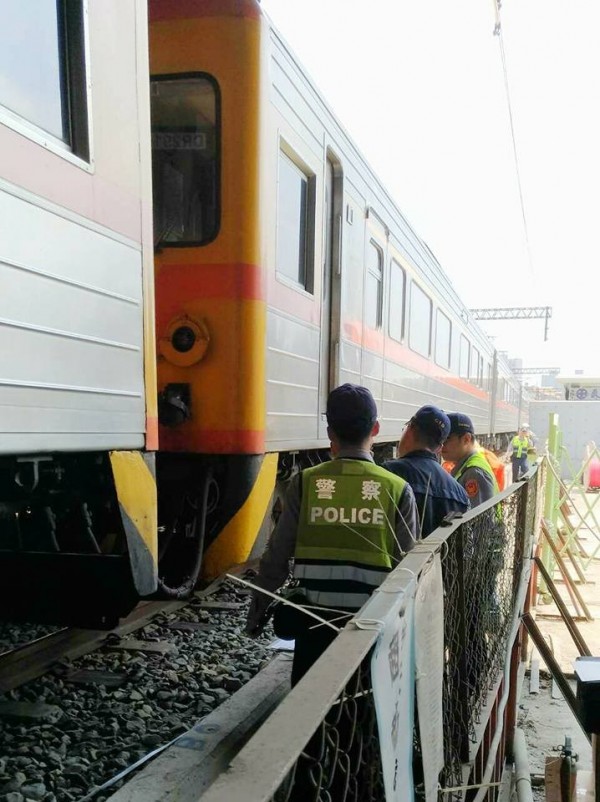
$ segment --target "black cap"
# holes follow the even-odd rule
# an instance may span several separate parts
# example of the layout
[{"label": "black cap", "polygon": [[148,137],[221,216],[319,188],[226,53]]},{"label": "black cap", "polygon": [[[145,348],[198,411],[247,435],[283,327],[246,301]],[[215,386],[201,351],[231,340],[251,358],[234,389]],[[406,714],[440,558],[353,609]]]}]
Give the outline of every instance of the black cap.
[{"label": "black cap", "polygon": [[415,414],[411,420],[424,432],[436,438],[439,444],[443,444],[449,435],[450,431],[450,421],[445,412],[439,408],[432,405],[427,405],[420,408]]},{"label": "black cap", "polygon": [[347,383],[332,390],[328,397],[326,414],[328,423],[334,428],[339,424],[350,424],[355,422],[367,426],[372,426],[377,419],[377,408],[376,403],[370,391],[365,387]]},{"label": "black cap", "polygon": [[475,434],[472,420],[466,415],[462,413],[448,413],[448,417],[451,423],[450,434],[455,434],[462,435],[468,433]]}]

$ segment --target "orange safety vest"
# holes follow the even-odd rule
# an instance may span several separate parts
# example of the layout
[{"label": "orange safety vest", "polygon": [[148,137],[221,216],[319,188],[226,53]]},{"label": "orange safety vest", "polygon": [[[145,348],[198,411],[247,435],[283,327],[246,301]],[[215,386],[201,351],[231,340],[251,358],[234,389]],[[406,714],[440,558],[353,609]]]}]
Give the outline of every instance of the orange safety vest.
[{"label": "orange safety vest", "polygon": [[491,451],[484,448],[480,451],[486,459],[492,470],[496,479],[499,491],[502,491],[505,487],[505,474],[504,465],[498,457]]}]

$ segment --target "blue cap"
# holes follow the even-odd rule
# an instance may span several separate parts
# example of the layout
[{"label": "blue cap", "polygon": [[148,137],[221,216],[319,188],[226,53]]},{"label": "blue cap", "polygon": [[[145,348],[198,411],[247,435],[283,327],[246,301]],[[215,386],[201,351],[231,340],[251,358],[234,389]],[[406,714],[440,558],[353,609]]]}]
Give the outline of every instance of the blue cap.
[{"label": "blue cap", "polygon": [[451,423],[450,434],[455,434],[462,435],[468,433],[475,434],[472,420],[466,415],[462,413],[448,413],[448,417]]},{"label": "blue cap", "polygon": [[441,446],[450,434],[451,425],[447,414],[439,408],[432,405],[427,405],[420,408],[411,419],[424,432],[436,438]]},{"label": "blue cap", "polygon": [[337,424],[350,423],[354,422],[367,425],[373,425],[377,418],[377,408],[376,403],[370,391],[365,387],[347,383],[332,390],[328,397],[326,414],[328,423],[333,426]]}]

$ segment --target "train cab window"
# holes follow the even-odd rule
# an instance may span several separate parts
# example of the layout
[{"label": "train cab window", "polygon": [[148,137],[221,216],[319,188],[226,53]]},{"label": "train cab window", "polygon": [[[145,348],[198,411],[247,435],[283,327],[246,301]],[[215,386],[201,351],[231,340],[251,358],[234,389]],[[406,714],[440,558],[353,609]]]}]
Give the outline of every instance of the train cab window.
[{"label": "train cab window", "polygon": [[279,157],[277,224],[277,245],[276,268],[279,274],[299,285],[308,292],[312,292],[313,277],[312,272],[313,255],[312,244],[314,237],[314,176],[310,175],[294,162],[287,154],[280,150]]},{"label": "train cab window", "polygon": [[404,316],[406,284],[406,278],[404,269],[394,260],[392,260],[390,270],[390,288],[389,311],[389,336],[398,341],[402,341],[404,336]]},{"label": "train cab window", "polygon": [[89,160],[88,116],[83,0],[36,0],[34,6],[22,0],[3,0],[1,5],[2,21],[0,34],[0,121],[60,154],[72,154],[84,160]]},{"label": "train cab window", "polygon": [[219,93],[215,80],[206,75],[195,75],[186,77],[156,76],[152,78],[151,93],[152,153],[154,209],[154,239],[157,246],[186,246],[207,244],[217,236],[220,222],[220,195],[219,152],[220,146]]},{"label": "train cab window", "polygon": [[428,296],[415,282],[411,282],[410,306],[409,344],[411,349],[424,356],[429,356],[431,352],[432,303]]},{"label": "train cab window", "polygon": [[470,357],[470,343],[464,335],[461,335],[460,340],[459,365],[459,376],[462,378],[469,379]]},{"label": "train cab window", "polygon": [[438,365],[447,369],[450,367],[451,328],[451,320],[438,308],[436,314],[435,360]]},{"label": "train cab window", "polygon": [[381,328],[382,324],[383,292],[383,251],[372,239],[367,246],[366,282],[365,293],[365,306],[364,315],[365,325],[373,329]]}]

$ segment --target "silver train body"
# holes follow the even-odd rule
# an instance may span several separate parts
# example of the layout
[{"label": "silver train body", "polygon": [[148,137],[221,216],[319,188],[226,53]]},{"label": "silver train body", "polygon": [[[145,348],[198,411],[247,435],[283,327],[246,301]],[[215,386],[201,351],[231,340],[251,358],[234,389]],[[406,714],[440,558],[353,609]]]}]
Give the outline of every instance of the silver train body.
[{"label": "silver train body", "polygon": [[[526,415],[527,403],[520,384],[504,359],[469,313],[434,255],[413,229],[370,168],[275,29],[267,24],[269,68],[267,208],[273,209],[266,235],[269,261],[267,329],[267,449],[281,452],[323,447],[327,442],[324,412],[328,388],[347,381],[368,385],[378,402],[381,418],[381,443],[397,440],[404,425],[419,407],[432,402],[447,411],[461,411],[471,416],[480,439],[500,448]],[[297,174],[306,184],[308,259],[304,275],[288,275],[282,261],[281,186]]]}]

